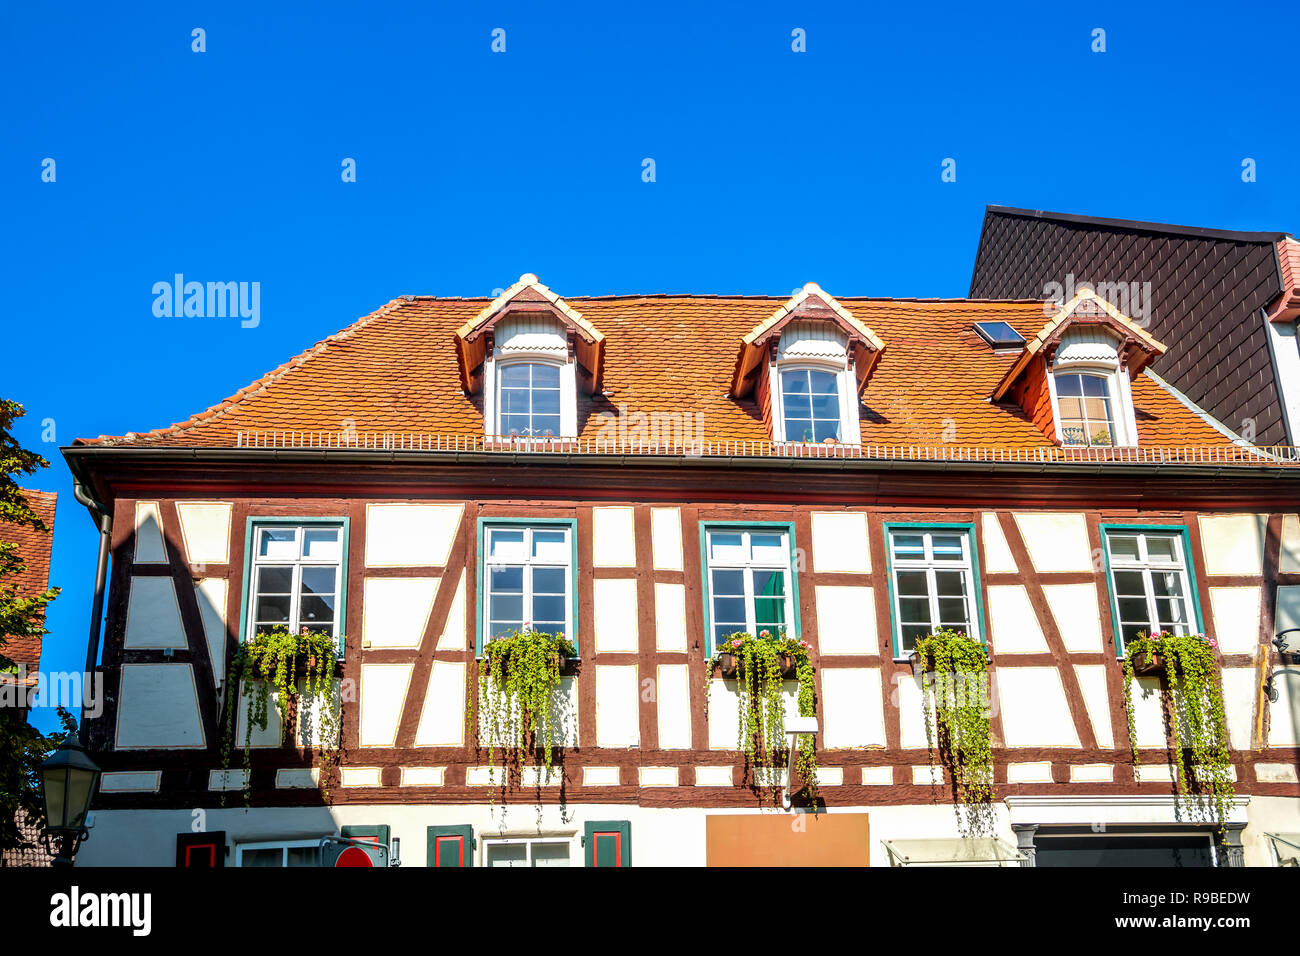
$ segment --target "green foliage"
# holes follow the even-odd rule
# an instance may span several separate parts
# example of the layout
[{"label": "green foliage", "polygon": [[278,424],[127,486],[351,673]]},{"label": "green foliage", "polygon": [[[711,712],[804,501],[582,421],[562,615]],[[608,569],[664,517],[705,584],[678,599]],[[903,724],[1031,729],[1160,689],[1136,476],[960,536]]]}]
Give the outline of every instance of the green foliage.
[{"label": "green foliage", "polygon": [[[1235,790],[1231,777],[1232,771],[1216,641],[1201,634],[1179,635],[1161,631],[1150,635],[1143,632],[1127,644],[1127,656],[1123,661],[1125,706],[1128,717],[1129,737],[1135,772],[1140,763],[1132,702],[1135,657],[1143,656],[1150,660],[1158,657],[1164,664],[1164,690],[1161,700],[1166,722],[1166,730],[1176,769],[1176,786],[1189,811],[1195,798],[1208,798],[1214,808],[1222,842],[1226,842],[1226,819]],[[1188,779],[1183,741],[1191,745],[1194,771]]]},{"label": "green foliage", "polygon": [[966,808],[965,823],[969,832],[985,832],[992,823],[991,807],[993,772],[986,649],[982,643],[960,631],[941,628],[931,634],[917,640],[915,649],[924,665],[922,704],[932,767],[936,749],[951,779],[955,803]]},{"label": "green foliage", "polygon": [[[477,692],[483,709],[489,748],[488,765],[494,764],[497,751],[502,752],[503,790],[522,768],[526,752],[540,750],[546,779],[550,774],[557,728],[552,727],[554,704],[565,660],[577,656],[577,648],[560,633],[554,635],[525,628],[485,642],[478,668]],[[476,729],[475,687],[471,686],[467,698],[466,722],[467,732],[473,734]]]},{"label": "green foliage", "polygon": [[[711,688],[713,674],[723,655],[733,655],[737,666],[738,714],[737,749],[744,754],[747,766],[780,767],[788,758],[782,694],[784,687],[784,673],[792,664],[798,684],[798,703],[800,716],[811,717],[817,715],[814,670],[809,657],[810,646],[807,642],[786,636],[783,630],[776,637],[765,629],[756,636],[742,631],[727,636],[707,663],[705,681],[706,702]],[[815,807],[819,796],[815,734],[799,734],[796,764],[806,795]],[[771,795],[775,802],[776,787]]]},{"label": "green foliage", "polygon": [[[63,709],[58,710],[64,730],[46,736],[28,724],[25,708],[5,707],[0,708],[0,850],[18,848],[24,845],[17,827],[16,815],[21,812],[27,819],[39,822],[40,794],[36,771],[42,761],[75,729],[75,722]],[[27,526],[43,533],[49,530],[31,508],[14,476],[31,475],[49,464],[41,455],[23,449],[10,432],[13,422],[24,414],[23,406],[11,401],[0,400],[0,538],[7,525]],[[60,592],[53,587],[40,594],[20,596],[12,579],[27,569],[14,543],[0,540],[0,675],[16,671],[16,664],[3,653],[10,637],[38,637],[47,633],[43,619],[46,607]]]},{"label": "green foliage", "polygon": [[[342,639],[304,629],[296,636],[280,625],[267,632],[260,633],[239,646],[230,667],[226,683],[223,736],[223,770],[228,770],[238,719],[236,700],[241,693],[246,700],[246,729],[243,743],[245,778],[244,790],[245,804],[250,802],[251,788],[251,745],[253,726],[266,731],[269,717],[268,705],[273,689],[278,692],[275,701],[283,730],[288,728],[294,701],[301,699],[301,723],[299,729],[302,740],[315,742],[315,749],[321,758],[320,780],[323,790],[338,755],[340,704],[336,690],[337,658],[336,648]],[[313,711],[319,715],[316,724],[311,723]]]}]

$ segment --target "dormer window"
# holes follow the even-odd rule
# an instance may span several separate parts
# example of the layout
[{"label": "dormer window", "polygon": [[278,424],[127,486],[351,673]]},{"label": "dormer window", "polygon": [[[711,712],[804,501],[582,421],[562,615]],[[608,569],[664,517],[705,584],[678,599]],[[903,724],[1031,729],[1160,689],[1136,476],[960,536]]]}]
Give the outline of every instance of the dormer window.
[{"label": "dormer window", "polygon": [[1114,446],[1116,432],[1108,377],[1097,374],[1073,373],[1056,373],[1055,378],[1060,435],[1063,444],[1069,446]]},{"label": "dormer window", "polygon": [[860,445],[860,393],[885,344],[871,330],[811,282],[805,288],[744,337],[736,363],[730,395],[735,399],[753,398],[770,424],[772,439],[779,443]]},{"label": "dormer window", "polygon": [[563,434],[561,423],[561,365],[532,361],[505,361],[497,367],[498,396],[497,409],[499,423],[495,433],[502,436],[559,437]]},{"label": "dormer window", "polygon": [[845,429],[842,419],[840,397],[842,372],[824,370],[822,368],[782,368],[780,375],[780,392],[783,409],[784,437],[786,441],[814,442],[843,441]]}]

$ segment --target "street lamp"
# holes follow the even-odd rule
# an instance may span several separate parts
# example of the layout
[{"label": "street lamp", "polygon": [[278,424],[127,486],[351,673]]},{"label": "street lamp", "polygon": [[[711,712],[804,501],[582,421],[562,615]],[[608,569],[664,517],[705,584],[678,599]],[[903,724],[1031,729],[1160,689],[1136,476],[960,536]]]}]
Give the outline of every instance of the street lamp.
[{"label": "street lamp", "polygon": [[786,717],[785,722],[785,733],[788,740],[788,759],[785,771],[785,783],[783,791],[783,803],[784,809],[788,810],[792,809],[793,801],[791,791],[798,739],[801,734],[815,734],[818,729],[818,723],[815,717]]},{"label": "street lamp", "polygon": [[53,865],[69,867],[80,843],[90,837],[84,823],[100,776],[101,770],[81,746],[69,738],[40,766],[41,793],[46,823],[40,837],[47,851],[54,856]]},{"label": "street lamp", "polygon": [[[1293,655],[1300,655],[1300,628],[1290,628],[1280,632],[1272,641],[1278,652],[1281,663],[1284,667],[1290,663]],[[1276,703],[1279,698],[1279,692],[1275,684],[1276,671],[1271,671],[1264,685],[1267,696],[1271,703]]]}]

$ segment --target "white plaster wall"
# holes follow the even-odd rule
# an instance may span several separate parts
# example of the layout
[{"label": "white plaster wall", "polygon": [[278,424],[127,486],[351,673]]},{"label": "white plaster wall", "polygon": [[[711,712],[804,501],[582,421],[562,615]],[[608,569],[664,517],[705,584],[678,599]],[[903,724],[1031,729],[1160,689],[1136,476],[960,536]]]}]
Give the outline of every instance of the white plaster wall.
[{"label": "white plaster wall", "polygon": [[683,545],[680,512],[678,508],[651,508],[652,559],[654,568],[658,570],[683,571]]},{"label": "white plaster wall", "polygon": [[1300,515],[1294,514],[1285,514],[1283,520],[1279,571],[1286,573],[1292,573],[1300,571]]},{"label": "white plaster wall", "polygon": [[1209,587],[1209,593],[1215,634],[1219,643],[1221,654],[1255,654],[1260,645],[1261,588],[1255,587]]},{"label": "white plaster wall", "polygon": [[[736,680],[711,680],[708,708],[708,736],[710,749],[731,751],[737,749],[737,737],[739,710],[739,697]],[[784,712],[787,719],[798,716],[797,682],[785,681],[782,692]]]},{"label": "white plaster wall", "polygon": [[1024,540],[1031,560],[1036,570],[1043,573],[1060,572],[1085,572],[1093,570],[1084,516],[1080,513],[1026,513],[1016,512],[1013,516]]},{"label": "white plaster wall", "polygon": [[1262,574],[1263,551],[1267,514],[1237,514],[1233,515],[1199,515],[1199,524],[1207,574]]},{"label": "white plaster wall", "polygon": [[414,743],[419,747],[460,746],[464,744],[464,729],[467,665],[463,662],[434,660],[432,667]]},{"label": "white plaster wall", "polygon": [[250,727],[248,719],[248,708],[250,700],[255,694],[260,682],[246,682],[241,685],[236,705],[239,709],[236,718],[236,735],[232,745],[236,749],[242,749],[247,738],[250,747],[255,749],[279,746],[284,732],[276,703],[280,697],[278,691],[272,687],[268,693],[266,729],[262,729],[255,723]]},{"label": "white plaster wall", "polygon": [[178,502],[176,506],[179,518],[187,562],[192,565],[225,564],[229,562],[229,548],[232,505],[228,502]]},{"label": "white plaster wall", "polygon": [[1132,686],[1131,693],[1134,733],[1138,746],[1142,748],[1157,748],[1166,746],[1161,685],[1160,679],[1155,677],[1135,677]]},{"label": "white plaster wall", "polygon": [[879,654],[873,591],[872,587],[818,585],[815,590],[818,626],[819,650],[821,654]]},{"label": "white plaster wall", "polygon": [[[579,746],[579,711],[575,677],[562,677],[559,685],[552,697],[552,706],[550,716],[550,741],[552,746],[575,747]],[[477,716],[479,742],[481,747],[487,747],[490,742],[488,730],[487,708],[481,696]],[[514,703],[513,707],[517,715],[518,706]]]},{"label": "white plaster wall", "polygon": [[639,689],[638,668],[634,665],[597,665],[595,682],[596,688],[596,734],[598,747],[623,748],[639,746]]},{"label": "white plaster wall", "polygon": [[1101,653],[1103,644],[1096,588],[1091,584],[1043,584],[1043,591],[1066,650],[1071,653]]},{"label": "white plaster wall", "polygon": [[992,647],[997,654],[1047,653],[1047,645],[1025,587],[1021,585],[996,585],[987,587],[987,605],[992,635]]},{"label": "white plaster wall", "polygon": [[190,664],[124,664],[122,668],[116,734],[117,749],[186,748],[201,748],[205,746],[193,669]]},{"label": "white plaster wall", "polygon": [[597,579],[593,581],[593,590],[595,629],[595,649],[597,653],[616,652],[636,652],[639,648],[636,579]]},{"label": "white plaster wall", "polygon": [[1080,742],[1069,709],[1059,671],[1054,667],[999,667],[994,676],[1001,713],[1005,743],[1007,747],[1080,747]]},{"label": "white plaster wall", "polygon": [[654,583],[656,634],[656,646],[658,651],[687,651],[686,615],[685,606],[685,588],[684,584],[668,583]]},{"label": "white plaster wall", "polygon": [[452,544],[460,525],[463,510],[461,505],[388,504],[368,504],[366,514],[365,564],[369,567],[438,567],[446,565]]},{"label": "white plaster wall", "polygon": [[1016,573],[1018,569],[1007,543],[996,513],[986,512],[981,515],[985,563],[983,569],[987,573]]},{"label": "white plaster wall", "polygon": [[437,650],[464,650],[466,646],[467,631],[465,585],[465,573],[463,569],[458,575],[455,593],[445,621],[443,630],[437,643]]},{"label": "white plaster wall", "polygon": [[226,613],[228,596],[228,580],[223,578],[206,578],[193,585],[212,666],[214,685],[219,685],[225,678],[227,635]]},{"label": "white plaster wall", "polygon": [[134,564],[166,564],[168,560],[161,529],[161,519],[158,501],[137,501],[135,507],[135,533]]},{"label": "white plaster wall", "polygon": [[406,696],[413,665],[408,663],[362,664],[360,671],[361,681],[359,701],[360,747],[391,747],[395,744],[398,727]]},{"label": "white plaster wall", "polygon": [[439,581],[437,577],[392,578],[379,577],[366,577],[363,588],[363,639],[372,648],[416,648],[420,645],[434,601]]},{"label": "white plaster wall", "polygon": [[660,749],[678,749],[689,750],[691,746],[690,681],[691,668],[685,664],[661,664],[656,667],[656,697],[658,728],[658,743]]},{"label": "white plaster wall", "polygon": [[593,566],[598,567],[636,567],[634,513],[632,507],[596,507],[592,509],[593,531]]},{"label": "white plaster wall", "polygon": [[187,648],[187,642],[182,623],[173,581],[171,577],[135,575],[131,578],[124,643],[125,648]]},{"label": "white plaster wall", "polygon": [[1231,745],[1235,750],[1248,750],[1252,745],[1255,701],[1258,681],[1254,667],[1224,667],[1221,672],[1224,704]]},{"label": "white plaster wall", "polygon": [[821,669],[821,707],[823,727],[823,746],[828,749],[884,746],[885,738],[881,671],[877,668],[828,668]]},{"label": "white plaster wall", "polygon": [[814,571],[869,574],[871,567],[866,514],[862,512],[814,512],[811,517]]},{"label": "white plaster wall", "polygon": [[1102,665],[1077,665],[1074,669],[1090,724],[1099,747],[1109,749],[1115,746],[1110,710],[1110,696],[1108,690],[1106,666]]}]

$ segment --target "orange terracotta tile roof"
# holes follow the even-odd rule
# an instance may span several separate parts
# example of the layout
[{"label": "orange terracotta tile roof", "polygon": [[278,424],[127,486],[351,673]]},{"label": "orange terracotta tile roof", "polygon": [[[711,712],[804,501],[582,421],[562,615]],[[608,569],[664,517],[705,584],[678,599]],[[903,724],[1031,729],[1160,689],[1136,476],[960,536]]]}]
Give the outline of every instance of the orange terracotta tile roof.
[{"label": "orange terracotta tile roof", "polygon": [[[119,437],[78,440],[78,444],[234,447],[240,432],[321,431],[385,432],[477,436],[483,434],[482,397],[461,392],[454,332],[482,311],[490,299],[398,297],[213,407],[171,427]],[[1045,314],[1042,302],[857,298],[839,296],[837,301],[884,341],[886,347],[862,394],[862,443],[1048,448],[1054,445],[1019,407],[992,404],[988,398],[1016,356],[994,354],[972,328],[976,321],[1003,320],[1029,339],[1043,329]],[[603,396],[579,396],[579,438],[597,437],[608,415],[629,412],[700,415],[699,439],[767,441],[762,414],[752,400],[735,401],[727,395],[741,339],[789,298],[759,296],[645,295],[564,298],[606,337]],[[1179,447],[1228,445],[1229,441],[1153,380],[1140,374],[1132,386],[1140,444]]]},{"label": "orange terracotta tile roof", "polygon": [[[57,493],[23,489],[23,494],[32,510],[49,530],[42,532],[27,526],[0,522],[0,540],[17,545],[19,556],[27,567],[22,573],[7,582],[15,585],[19,596],[28,597],[42,593],[48,588]],[[41,655],[42,639],[38,637],[7,636],[8,642],[0,653],[19,664],[26,664],[29,672],[38,670]]]}]

